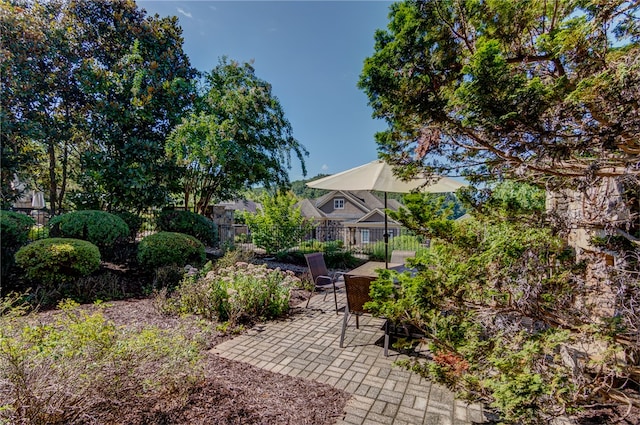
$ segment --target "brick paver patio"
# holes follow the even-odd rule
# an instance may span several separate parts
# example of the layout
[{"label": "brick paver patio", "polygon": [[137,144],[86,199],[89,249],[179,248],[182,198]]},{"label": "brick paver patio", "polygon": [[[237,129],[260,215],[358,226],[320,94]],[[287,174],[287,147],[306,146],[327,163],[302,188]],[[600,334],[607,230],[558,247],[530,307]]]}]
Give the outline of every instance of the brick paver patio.
[{"label": "brick paver patio", "polygon": [[336,315],[331,294],[323,301],[323,295],[315,295],[308,308],[286,320],[269,322],[254,328],[245,334],[216,346],[212,351],[222,357],[248,363],[274,372],[325,383],[344,390],[353,395],[345,409],[345,414],[337,425],[423,424],[428,425],[468,425],[487,421],[480,405],[470,405],[455,399],[452,393],[444,387],[424,379],[397,366],[393,366],[393,361],[408,358],[390,349],[389,357],[384,357],[383,348],[375,343],[384,336],[381,319],[365,316],[360,319],[360,329],[355,329],[355,319],[351,318],[347,329],[344,349],[339,348],[343,314]]}]

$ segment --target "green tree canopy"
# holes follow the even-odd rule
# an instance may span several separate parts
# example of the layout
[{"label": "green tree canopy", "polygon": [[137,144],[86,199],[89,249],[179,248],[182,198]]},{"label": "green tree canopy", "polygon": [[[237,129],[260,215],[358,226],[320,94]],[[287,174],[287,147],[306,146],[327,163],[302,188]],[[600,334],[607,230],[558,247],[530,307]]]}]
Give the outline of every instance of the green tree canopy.
[{"label": "green tree canopy", "polygon": [[222,58],[217,66],[204,77],[202,94],[193,113],[173,130],[167,144],[167,152],[185,170],[181,181],[186,206],[193,195],[196,207],[201,211],[212,201],[229,200],[251,185],[262,184],[267,188],[289,185],[288,170],[291,164],[291,152],[295,153],[302,165],[304,175],[306,171],[304,160],[307,150],[292,136],[292,128],[278,100],[272,93],[270,84],[256,76],[254,68],[248,63],[242,64]]},{"label": "green tree canopy", "polygon": [[480,0],[409,0],[392,4],[387,30],[378,30],[375,36],[375,53],[366,60],[359,84],[367,94],[376,117],[385,119],[390,127],[376,136],[384,158],[394,164],[403,164],[405,173],[410,174],[422,169],[445,174],[461,170],[473,181],[508,176],[548,185],[605,176],[634,178],[639,175],[640,133],[640,59],[638,2],[618,0],[592,2],[563,0],[540,1]]},{"label": "green tree canopy", "polygon": [[[107,2],[58,0],[42,2],[1,0],[0,7],[3,59],[0,64],[3,90],[1,120],[3,160],[2,185],[4,196],[14,175],[40,175],[35,183],[48,186],[50,203],[54,213],[63,207],[69,180],[76,180],[81,186],[79,202],[92,207],[140,209],[150,205],[160,205],[165,202],[168,183],[173,180],[164,152],[164,139],[193,99],[190,80],[196,75],[182,49],[181,31],[176,18],[149,17],[131,0],[116,0]],[[27,168],[29,159],[37,159],[42,165],[40,171]]]}]

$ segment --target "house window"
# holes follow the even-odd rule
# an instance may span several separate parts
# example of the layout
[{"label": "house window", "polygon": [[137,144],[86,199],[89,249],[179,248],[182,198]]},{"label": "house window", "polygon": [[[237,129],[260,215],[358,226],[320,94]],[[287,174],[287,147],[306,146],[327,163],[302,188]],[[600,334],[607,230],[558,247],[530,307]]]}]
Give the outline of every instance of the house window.
[{"label": "house window", "polygon": [[334,209],[344,209],[344,199],[340,198],[336,198],[338,199],[334,199]]},{"label": "house window", "polygon": [[369,229],[361,229],[361,240],[362,244],[369,244],[370,242],[370,233]]}]

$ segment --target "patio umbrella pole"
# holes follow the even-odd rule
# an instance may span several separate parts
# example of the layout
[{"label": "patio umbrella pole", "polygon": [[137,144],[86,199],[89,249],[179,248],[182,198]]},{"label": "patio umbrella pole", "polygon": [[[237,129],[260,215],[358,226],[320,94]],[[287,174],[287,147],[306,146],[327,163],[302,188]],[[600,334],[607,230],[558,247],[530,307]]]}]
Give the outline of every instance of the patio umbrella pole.
[{"label": "patio umbrella pole", "polygon": [[384,233],[383,238],[384,236],[385,250],[385,268],[388,269],[388,246],[389,236],[388,232],[387,209],[387,192],[384,192],[384,209],[385,207],[384,216]]}]

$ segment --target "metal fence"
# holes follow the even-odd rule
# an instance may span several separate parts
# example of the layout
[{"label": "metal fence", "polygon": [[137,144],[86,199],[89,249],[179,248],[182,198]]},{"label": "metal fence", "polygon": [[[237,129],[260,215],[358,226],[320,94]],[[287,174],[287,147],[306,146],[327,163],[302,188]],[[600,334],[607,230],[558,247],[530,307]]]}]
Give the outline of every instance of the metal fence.
[{"label": "metal fence", "polygon": [[[375,228],[367,229],[368,240],[363,241],[359,238],[354,238],[354,228],[346,226],[334,225],[332,226],[316,226],[312,230],[296,240],[290,240],[288,251],[308,250],[314,247],[320,247],[322,243],[335,242],[335,244],[354,254],[384,258],[385,249],[384,242],[384,230]],[[218,226],[218,239],[221,247],[233,247],[237,249],[259,252],[264,250],[256,244],[250,230],[245,225],[231,225],[229,226]],[[405,229],[394,229],[394,234],[390,234],[389,241],[389,254],[393,249],[418,251],[429,246],[429,240],[416,235]],[[276,240],[282,231],[278,226],[274,226],[269,232]]]},{"label": "metal fence", "polygon": [[[287,243],[287,250],[294,251],[302,249],[307,250],[314,246],[321,247],[320,243],[332,242],[356,255],[372,256],[378,258],[384,258],[384,228],[357,228],[340,225],[318,225],[306,232],[296,232],[304,235]],[[264,252],[263,247],[257,245],[249,228],[243,224],[216,224],[217,230],[217,241],[212,248],[228,249],[232,248],[257,252]],[[418,251],[428,246],[428,240],[403,228],[389,229],[389,252],[395,249]],[[136,239],[139,240],[149,235],[157,232],[156,222],[161,210],[157,209],[151,209],[140,214],[142,220]],[[47,226],[48,216],[40,213],[37,218],[37,225],[32,229],[29,239],[34,240],[48,237],[48,230]],[[276,226],[268,232],[276,238],[282,237],[283,229]],[[29,214],[28,210],[22,213]],[[366,234],[366,238],[361,235]]]}]

